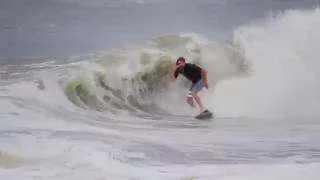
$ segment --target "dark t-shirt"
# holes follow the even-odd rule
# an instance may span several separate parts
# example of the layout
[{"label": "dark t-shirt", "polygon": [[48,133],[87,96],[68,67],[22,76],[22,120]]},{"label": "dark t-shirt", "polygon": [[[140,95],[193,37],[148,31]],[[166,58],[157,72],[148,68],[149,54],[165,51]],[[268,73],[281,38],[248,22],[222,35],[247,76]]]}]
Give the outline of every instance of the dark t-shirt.
[{"label": "dark t-shirt", "polygon": [[184,67],[180,67],[176,69],[175,73],[175,77],[177,78],[180,72],[182,74],[188,79],[194,83],[198,82],[201,78],[202,76],[202,69],[198,66],[194,64],[187,63]]}]

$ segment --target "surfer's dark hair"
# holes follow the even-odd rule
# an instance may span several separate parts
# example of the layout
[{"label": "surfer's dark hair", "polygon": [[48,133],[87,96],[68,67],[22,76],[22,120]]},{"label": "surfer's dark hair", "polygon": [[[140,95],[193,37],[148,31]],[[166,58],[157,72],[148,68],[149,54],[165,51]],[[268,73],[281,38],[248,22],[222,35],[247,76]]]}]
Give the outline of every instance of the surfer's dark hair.
[{"label": "surfer's dark hair", "polygon": [[179,57],[176,61],[176,65],[178,65],[179,61],[181,61],[185,62],[185,58],[183,57]]}]

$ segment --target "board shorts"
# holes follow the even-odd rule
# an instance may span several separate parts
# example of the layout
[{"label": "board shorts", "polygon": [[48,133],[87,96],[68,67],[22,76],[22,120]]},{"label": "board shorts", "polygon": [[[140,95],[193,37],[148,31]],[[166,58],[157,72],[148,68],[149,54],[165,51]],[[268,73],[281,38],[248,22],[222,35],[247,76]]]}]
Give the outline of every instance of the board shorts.
[{"label": "board shorts", "polygon": [[190,88],[188,93],[188,97],[192,97],[191,93],[194,92],[196,92],[197,93],[203,89],[204,85],[202,80],[200,80],[197,82],[192,84]]}]

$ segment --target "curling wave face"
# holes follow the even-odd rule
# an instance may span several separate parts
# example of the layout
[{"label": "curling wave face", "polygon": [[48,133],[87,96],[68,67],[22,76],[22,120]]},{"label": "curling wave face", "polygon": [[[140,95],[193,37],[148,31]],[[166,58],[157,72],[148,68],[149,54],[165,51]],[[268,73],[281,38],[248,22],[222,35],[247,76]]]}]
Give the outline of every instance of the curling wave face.
[{"label": "curling wave face", "polygon": [[[179,78],[177,86],[170,81],[169,72],[171,66],[179,56],[185,56],[189,62],[198,64],[209,71],[210,86],[214,87],[217,82],[222,79],[245,73],[249,68],[241,52],[235,45],[228,42],[221,44],[214,44],[209,42],[203,37],[193,34],[187,35],[183,35],[160,37],[146,42],[144,46],[126,48],[105,53],[92,55],[91,57],[90,66],[96,68],[88,73],[78,75],[68,81],[65,88],[65,92],[71,102],[78,106],[85,108],[91,108],[100,111],[116,111],[120,109],[132,112],[139,111],[160,114],[167,114],[174,113],[171,106],[184,106],[187,91],[190,84],[185,78]],[[209,93],[213,93],[212,89]]]}]

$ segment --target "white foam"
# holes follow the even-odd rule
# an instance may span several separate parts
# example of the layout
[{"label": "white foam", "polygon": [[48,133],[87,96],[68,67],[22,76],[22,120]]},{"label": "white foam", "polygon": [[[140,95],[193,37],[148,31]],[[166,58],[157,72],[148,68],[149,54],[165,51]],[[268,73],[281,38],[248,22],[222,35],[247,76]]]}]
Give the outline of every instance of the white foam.
[{"label": "white foam", "polygon": [[320,64],[318,60],[319,56],[320,37],[318,33],[320,29],[320,13],[318,9],[305,11],[288,11],[278,16],[269,18],[256,25],[243,26],[235,31],[235,41],[241,45],[244,49],[247,57],[252,63],[252,76],[243,78],[237,78],[223,81],[218,85],[214,95],[214,109],[222,116],[274,117],[319,116],[318,107],[320,103],[319,88],[320,72],[318,67]]}]

